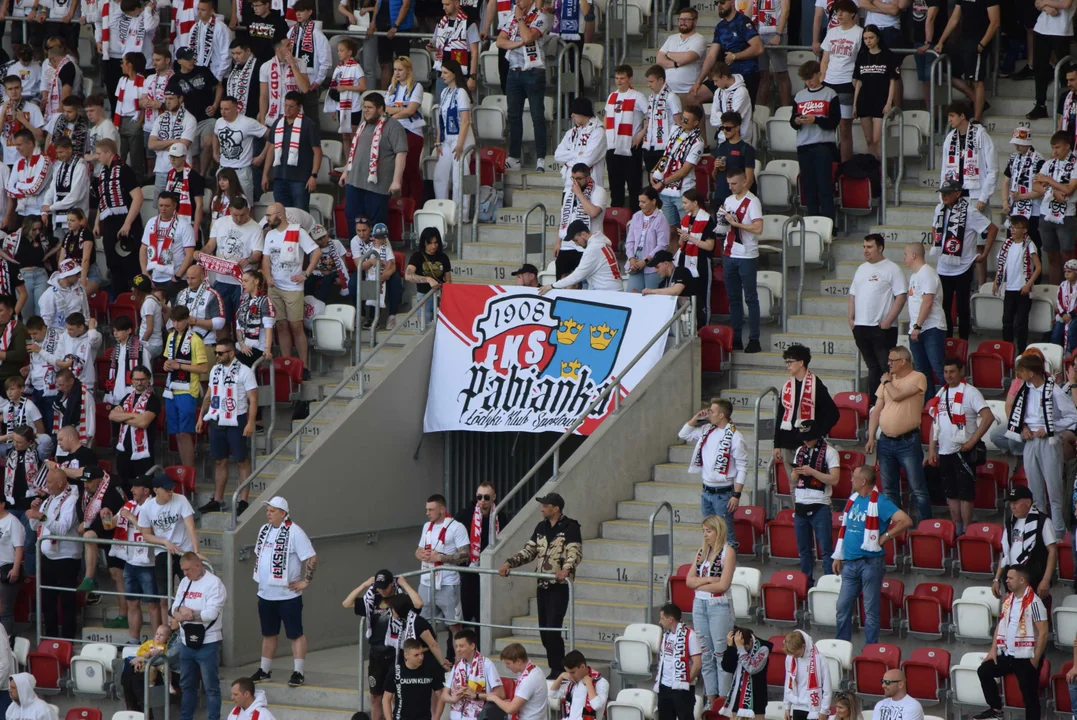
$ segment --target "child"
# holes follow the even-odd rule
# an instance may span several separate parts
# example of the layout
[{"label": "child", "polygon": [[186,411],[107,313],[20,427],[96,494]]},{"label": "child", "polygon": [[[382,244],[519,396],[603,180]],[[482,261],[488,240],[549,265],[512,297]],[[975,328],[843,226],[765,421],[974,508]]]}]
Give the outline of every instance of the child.
[{"label": "child", "polygon": [[[122,672],[121,681],[124,691],[125,705],[128,710],[137,711],[142,711],[144,681],[141,676],[145,669],[146,663],[162,653],[166,652],[171,635],[171,629],[165,624],[158,626],[153,638],[142,643],[139,647],[135,656],[126,661]],[[150,683],[157,684],[160,670],[156,667],[151,668]]]},{"label": "child", "polygon": [[45,360],[52,363],[57,370],[69,369],[92,395],[96,384],[96,360],[103,338],[96,329],[96,321],[91,318],[88,322],[82,312],[75,312],[66,317],[66,335],[62,336],[57,350],[53,353],[42,351]]},{"label": "child", "polygon": [[832,177],[832,163],[837,160],[838,155],[836,130],[841,122],[841,114],[838,95],[835,90],[822,84],[820,64],[813,60],[800,65],[798,75],[805,83],[806,87],[796,93],[790,123],[797,132],[797,155],[803,181],[802,185],[809,215],[835,218],[834,196]]},{"label": "child", "polygon": [[163,309],[166,303],[162,292],[153,290],[150,278],[143,274],[139,274],[132,281],[132,293],[139,308],[140,325],[138,331],[138,336],[142,349],[142,363],[147,367],[152,367],[153,360],[162,353],[164,345],[163,332],[164,328]]},{"label": "child", "polygon": [[753,715],[757,717],[765,713],[767,701],[767,671],[772,644],[755,636],[751,629],[735,627],[728,633],[726,650],[720,657],[722,670],[732,674],[733,679],[731,689],[718,712],[724,717],[747,717]]},{"label": "child", "polygon": [[365,76],[362,66],[355,59],[358,49],[357,41],[346,37],[337,44],[337,53],[340,64],[334,69],[323,109],[325,113],[337,112],[344,147],[351,147],[352,127],[352,114],[362,109],[360,100],[367,87]]},{"label": "child", "polygon": [[1051,337],[1051,343],[1063,346],[1065,354],[1070,354],[1077,345],[1077,260],[1070,259],[1065,263],[1064,272],[1065,280],[1059,287],[1056,299],[1056,315]]},{"label": "child", "polygon": [[105,402],[116,405],[132,391],[131,372],[140,364],[142,356],[140,340],[134,332],[131,318],[125,315],[119,315],[111,321],[112,333],[116,343],[111,349],[109,355],[109,376],[104,380]]},{"label": "child", "polygon": [[90,314],[86,292],[80,283],[82,269],[78,261],[72,257],[61,262],[59,270],[50,277],[47,288],[39,300],[40,315],[49,327],[64,328],[68,317],[75,313],[81,313],[84,318]]},{"label": "child", "polygon": [[993,286],[993,293],[998,295],[1000,288],[1004,290],[1003,323],[1003,339],[1008,342],[1015,342],[1018,354],[1023,352],[1027,344],[1029,315],[1031,310],[1031,291],[1041,272],[1041,266],[1036,246],[1027,235],[1028,219],[1018,215],[1010,216],[1010,234],[998,253],[998,271]]},{"label": "child", "polygon": [[41,317],[33,316],[27,320],[26,325],[30,341],[27,348],[30,353],[30,364],[27,376],[31,386],[31,396],[35,405],[41,410],[44,426],[51,431],[53,418],[53,401],[57,393],[55,369],[45,358],[57,353],[64,331],[58,328],[49,328]]},{"label": "child", "polygon": [[5,434],[0,437],[0,454],[6,455],[12,444],[17,429],[23,426],[31,426],[37,434],[37,444],[40,458],[50,457],[53,451],[52,440],[46,432],[41,411],[31,399],[24,397],[25,380],[20,376],[16,375],[7,379],[4,384],[6,399],[0,403],[0,422],[2,422]]}]

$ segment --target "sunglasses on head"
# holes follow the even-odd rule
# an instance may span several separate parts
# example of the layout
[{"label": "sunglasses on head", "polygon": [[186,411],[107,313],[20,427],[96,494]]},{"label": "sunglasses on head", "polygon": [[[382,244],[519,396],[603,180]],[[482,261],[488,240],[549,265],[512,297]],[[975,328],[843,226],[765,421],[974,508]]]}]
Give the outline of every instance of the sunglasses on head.
[{"label": "sunglasses on head", "polygon": [[477,501],[493,501],[493,494],[485,494],[479,493],[475,495]]}]

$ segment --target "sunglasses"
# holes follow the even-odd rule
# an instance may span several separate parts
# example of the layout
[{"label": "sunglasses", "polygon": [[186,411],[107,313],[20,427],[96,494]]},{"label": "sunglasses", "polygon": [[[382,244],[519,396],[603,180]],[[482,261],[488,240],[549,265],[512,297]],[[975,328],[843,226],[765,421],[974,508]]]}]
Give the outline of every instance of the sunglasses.
[{"label": "sunglasses", "polygon": [[721,129],[724,133],[728,133],[732,132],[737,128],[734,126],[728,126],[722,125]]},{"label": "sunglasses", "polygon": [[214,352],[215,356],[219,357],[224,356],[231,353],[233,351],[229,350],[225,350],[227,351],[216,351]]},{"label": "sunglasses", "polygon": [[903,681],[897,680],[888,680],[882,679],[881,683],[884,687],[888,687],[888,686],[901,683]]},{"label": "sunglasses", "polygon": [[491,494],[476,494],[476,501],[493,501],[493,495]]}]

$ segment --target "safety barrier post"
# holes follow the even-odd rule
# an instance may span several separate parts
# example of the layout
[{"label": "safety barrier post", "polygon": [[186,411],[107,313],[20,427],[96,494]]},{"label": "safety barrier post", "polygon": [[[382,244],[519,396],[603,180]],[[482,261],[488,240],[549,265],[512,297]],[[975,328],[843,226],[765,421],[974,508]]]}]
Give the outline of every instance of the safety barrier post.
[{"label": "safety barrier post", "polygon": [[648,601],[644,609],[644,622],[650,624],[654,622],[653,614],[654,572],[654,558],[656,550],[655,522],[658,515],[663,509],[668,510],[668,533],[666,543],[666,548],[668,560],[667,579],[665,586],[667,590],[665,600],[669,601],[668,580],[673,575],[674,557],[674,514],[672,506],[668,501],[661,501],[649,517],[649,538],[648,571],[646,582],[649,588],[647,595]]}]

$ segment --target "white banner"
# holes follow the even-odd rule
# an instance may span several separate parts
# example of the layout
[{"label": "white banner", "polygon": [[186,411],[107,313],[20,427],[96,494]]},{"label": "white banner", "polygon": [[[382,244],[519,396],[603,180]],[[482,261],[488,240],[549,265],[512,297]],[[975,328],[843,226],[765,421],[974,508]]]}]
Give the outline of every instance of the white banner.
[{"label": "white banner", "polygon": [[[540,297],[534,288],[449,284],[443,286],[424,421],[425,432],[464,430],[491,432],[564,432],[670,319],[677,304],[674,297],[598,291],[555,291]],[[622,401],[661,358],[666,342],[656,342],[624,378],[619,391]],[[612,397],[577,429],[578,434],[589,435],[612,410]]]}]

